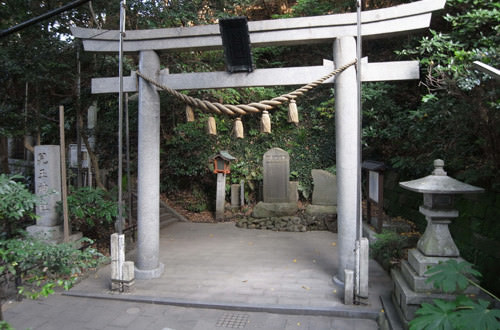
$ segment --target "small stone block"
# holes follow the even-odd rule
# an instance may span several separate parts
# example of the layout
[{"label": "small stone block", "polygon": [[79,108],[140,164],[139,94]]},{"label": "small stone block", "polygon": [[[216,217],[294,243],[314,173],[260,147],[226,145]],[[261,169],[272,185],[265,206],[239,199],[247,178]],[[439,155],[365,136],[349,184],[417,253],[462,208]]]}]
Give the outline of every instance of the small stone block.
[{"label": "small stone block", "polygon": [[290,181],[289,184],[289,188],[288,192],[289,200],[290,203],[297,203],[299,199],[298,186],[299,182],[297,181]]},{"label": "small stone block", "polygon": [[344,304],[347,305],[351,305],[353,304],[354,292],[354,271],[352,270],[345,269],[344,272]]},{"label": "small stone block", "polygon": [[123,264],[122,269],[123,281],[126,282],[134,281],[135,280],[134,269],[134,262],[130,261],[125,261]]},{"label": "small stone block", "polygon": [[369,293],[369,284],[368,286],[369,278],[369,243],[368,238],[362,237],[360,241],[360,266],[359,270],[360,274],[360,279],[359,296],[362,298],[367,298]]}]

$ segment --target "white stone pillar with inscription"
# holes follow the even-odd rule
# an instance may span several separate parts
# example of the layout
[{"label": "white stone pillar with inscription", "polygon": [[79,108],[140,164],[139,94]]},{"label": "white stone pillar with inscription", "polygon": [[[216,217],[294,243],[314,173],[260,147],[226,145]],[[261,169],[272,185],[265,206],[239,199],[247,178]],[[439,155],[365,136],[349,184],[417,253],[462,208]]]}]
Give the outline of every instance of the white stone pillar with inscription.
[{"label": "white stone pillar with inscription", "polygon": [[36,213],[38,217],[36,225],[28,227],[27,230],[30,235],[46,240],[56,242],[61,240],[63,235],[61,220],[56,211],[56,206],[57,202],[61,201],[61,182],[60,159],[60,145],[40,145],[35,147],[34,160],[35,170],[34,174],[35,182],[35,193],[40,200],[36,208]]}]

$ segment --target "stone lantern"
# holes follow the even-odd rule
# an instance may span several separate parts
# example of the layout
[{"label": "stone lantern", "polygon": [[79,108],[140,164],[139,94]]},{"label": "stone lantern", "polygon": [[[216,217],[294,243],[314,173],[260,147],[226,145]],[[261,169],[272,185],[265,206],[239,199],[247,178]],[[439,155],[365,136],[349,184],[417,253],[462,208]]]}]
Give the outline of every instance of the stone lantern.
[{"label": "stone lantern", "polygon": [[435,168],[431,175],[416,180],[399,183],[401,187],[415,192],[423,193],[424,202],[418,210],[426,217],[427,226],[423,236],[419,239],[416,249],[408,250],[408,261],[402,260],[401,269],[393,269],[391,273],[394,283],[393,299],[403,317],[405,323],[414,318],[414,314],[422,302],[429,302],[433,299],[439,298],[444,299],[450,299],[454,296],[445,294],[433,287],[432,283],[426,283],[427,276],[425,274],[429,267],[436,265],[449,259],[454,259],[459,262],[463,261],[450,233],[448,226],[454,218],[458,218],[458,211],[453,208],[454,196],[459,194],[482,193],[484,189],[461,182],[448,176],[444,170],[444,161],[437,158],[434,162]]}]

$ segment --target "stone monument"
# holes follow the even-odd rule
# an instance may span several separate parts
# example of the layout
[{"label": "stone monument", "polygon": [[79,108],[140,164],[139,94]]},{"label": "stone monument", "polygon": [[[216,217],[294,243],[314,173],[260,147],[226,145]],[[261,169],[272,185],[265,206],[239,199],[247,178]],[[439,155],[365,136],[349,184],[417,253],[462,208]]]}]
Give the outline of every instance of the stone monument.
[{"label": "stone monument", "polygon": [[324,170],[314,169],[310,172],[313,178],[314,189],[313,187],[312,203],[306,209],[306,214],[313,216],[320,215],[335,215],[337,212],[337,185],[336,176]]},{"label": "stone monument", "polygon": [[[35,225],[27,227],[27,231],[30,235],[52,243],[59,243],[63,241],[64,237],[63,227],[61,224],[61,219],[57,213],[56,208],[57,202],[61,201],[61,176],[60,145],[40,145],[35,147],[34,160],[35,170],[34,174],[35,180],[35,193],[41,199],[36,208],[36,213],[38,217]],[[81,233],[71,236],[71,242],[81,238]]]},{"label": "stone monument", "polygon": [[265,153],[263,157],[263,201],[258,203],[254,208],[252,216],[257,218],[276,217],[294,215],[298,209],[296,198],[297,193],[292,191],[291,187],[296,187],[296,183],[291,185],[289,178],[290,173],[289,166],[289,154],[281,148],[272,148]]}]

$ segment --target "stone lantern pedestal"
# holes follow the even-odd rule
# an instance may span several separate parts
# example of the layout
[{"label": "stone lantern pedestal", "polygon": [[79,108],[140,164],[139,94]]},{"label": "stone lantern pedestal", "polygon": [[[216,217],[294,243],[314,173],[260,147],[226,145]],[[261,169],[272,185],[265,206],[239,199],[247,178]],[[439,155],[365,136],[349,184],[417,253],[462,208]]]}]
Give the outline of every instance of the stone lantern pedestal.
[{"label": "stone lantern pedestal", "polygon": [[[454,258],[457,262],[465,261],[460,256],[459,251],[453,240],[448,227],[452,220],[458,217],[458,211],[453,208],[454,195],[459,194],[484,192],[482,188],[469,185],[449,177],[443,169],[444,161],[438,159],[434,161],[435,169],[431,175],[420,179],[400,183],[401,187],[412,191],[424,193],[424,203],[418,210],[426,217],[427,225],[425,232],[418,242],[416,249],[408,250],[408,260],[403,260],[400,269],[392,269],[391,274],[394,283],[393,296],[393,301],[406,328],[409,321],[415,317],[415,312],[423,302],[430,302],[434,299],[445,299],[450,300],[454,299],[455,295],[445,293],[433,287],[433,283],[425,283],[428,277],[424,274],[430,267]],[[474,290],[472,287],[467,290]]]}]

